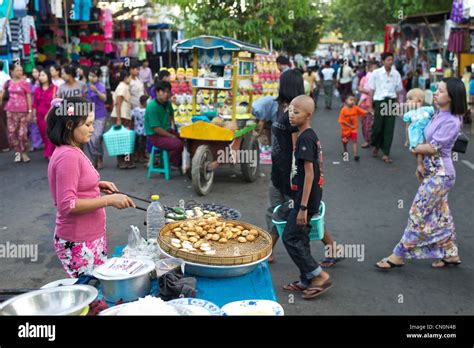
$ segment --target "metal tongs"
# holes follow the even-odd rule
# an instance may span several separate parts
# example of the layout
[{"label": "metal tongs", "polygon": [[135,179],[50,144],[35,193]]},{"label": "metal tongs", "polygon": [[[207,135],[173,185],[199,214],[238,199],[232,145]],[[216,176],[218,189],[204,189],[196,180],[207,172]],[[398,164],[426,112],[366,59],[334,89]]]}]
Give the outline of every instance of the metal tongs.
[{"label": "metal tongs", "polygon": [[[122,192],[118,191],[120,192],[115,192],[118,194],[122,194],[134,199],[142,201],[148,203],[152,203],[152,201],[151,200],[139,197],[126,193]],[[134,207],[139,210],[146,211],[147,211],[147,209],[139,206]]]}]

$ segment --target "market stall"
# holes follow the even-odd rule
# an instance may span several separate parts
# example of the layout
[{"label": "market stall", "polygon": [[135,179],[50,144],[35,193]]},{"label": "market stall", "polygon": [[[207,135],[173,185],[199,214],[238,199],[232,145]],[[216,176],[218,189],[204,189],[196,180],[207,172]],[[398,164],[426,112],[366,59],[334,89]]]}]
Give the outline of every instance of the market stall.
[{"label": "market stall", "polygon": [[[186,140],[187,147],[191,157],[191,173],[193,186],[198,195],[205,195],[210,192],[214,178],[214,171],[220,163],[240,163],[243,177],[247,181],[252,182],[256,180],[258,171],[259,147],[257,137],[253,134],[256,124],[251,113],[253,97],[253,79],[255,71],[255,55],[268,53],[259,47],[226,37],[203,36],[182,40],[175,43],[175,47],[180,50],[192,52],[192,103],[191,109],[192,123],[180,128],[180,136]],[[204,112],[198,109],[198,98],[214,99],[217,108],[210,108]],[[246,160],[232,155],[218,162],[218,156],[223,153],[234,154],[245,154]],[[256,163],[251,163],[249,156],[255,155]],[[243,101],[242,96],[248,97]]]},{"label": "market stall", "polygon": [[[61,279],[44,285],[40,290],[28,289],[0,290],[0,315],[60,314],[65,315],[191,315],[195,314],[206,315],[258,314],[283,315],[283,308],[278,304],[273,287],[267,260],[272,250],[271,237],[267,232],[254,225],[239,220],[242,216],[237,210],[212,203],[198,203],[194,201],[189,201],[182,205],[186,220],[176,216],[162,228],[156,239],[145,240],[137,227],[131,225],[127,244],[116,247],[112,256],[89,274],[74,278]],[[178,207],[164,207],[166,212],[174,211],[179,214]]]}]

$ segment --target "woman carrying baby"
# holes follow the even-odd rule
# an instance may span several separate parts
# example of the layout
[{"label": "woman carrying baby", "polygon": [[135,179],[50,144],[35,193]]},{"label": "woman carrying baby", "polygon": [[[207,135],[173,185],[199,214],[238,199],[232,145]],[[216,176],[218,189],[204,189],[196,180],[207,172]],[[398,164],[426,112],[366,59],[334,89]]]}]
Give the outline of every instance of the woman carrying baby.
[{"label": "woman carrying baby", "polygon": [[457,265],[461,263],[458,253],[454,223],[448,204],[448,194],[455,182],[455,172],[452,159],[452,149],[462,125],[460,115],[464,115],[466,108],[466,92],[463,82],[458,78],[445,78],[439,84],[434,99],[438,112],[433,116],[424,130],[425,143],[416,145],[411,151],[417,155],[424,155],[423,166],[417,167],[416,176],[422,181],[414,200],[409,213],[408,223],[401,240],[395,247],[391,255],[377,263],[376,266],[381,269],[389,269],[403,266],[405,258],[423,259],[430,258],[439,260],[432,263],[432,267],[441,268],[450,265]]}]

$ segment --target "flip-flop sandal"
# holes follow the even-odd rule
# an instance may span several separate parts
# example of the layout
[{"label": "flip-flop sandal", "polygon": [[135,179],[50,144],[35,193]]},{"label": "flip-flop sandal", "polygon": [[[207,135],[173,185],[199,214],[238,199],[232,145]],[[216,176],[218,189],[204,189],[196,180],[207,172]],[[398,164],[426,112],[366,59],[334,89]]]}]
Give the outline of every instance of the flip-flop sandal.
[{"label": "flip-flop sandal", "polygon": [[387,157],[386,158],[382,158],[383,161],[388,164],[393,163],[393,160]]},{"label": "flip-flop sandal", "polygon": [[457,266],[461,264],[462,263],[461,260],[453,261],[448,261],[444,259],[441,259],[437,261],[440,262],[442,262],[443,265],[441,266],[434,266],[432,265],[433,268],[443,268],[447,267],[451,265],[453,266]]},{"label": "flip-flop sandal", "polygon": [[383,259],[380,261],[383,262],[387,263],[390,267],[380,267],[377,262],[375,265],[378,269],[384,270],[387,270],[399,267],[403,267],[405,265],[404,263],[400,264],[396,264],[392,262],[387,258]]},{"label": "flip-flop sandal", "polygon": [[[321,261],[320,262],[321,267],[326,268],[328,268],[345,259],[346,258],[326,258]],[[327,264],[328,265],[323,265],[323,264]]]},{"label": "flip-flop sandal", "polygon": [[320,286],[315,286],[307,288],[303,293],[304,293],[302,297],[304,299],[312,299],[319,296],[324,293],[332,287],[334,285],[330,282],[327,282]]},{"label": "flip-flop sandal", "polygon": [[294,282],[283,286],[283,290],[293,292],[302,292],[309,288],[303,286],[300,281],[296,281]]}]

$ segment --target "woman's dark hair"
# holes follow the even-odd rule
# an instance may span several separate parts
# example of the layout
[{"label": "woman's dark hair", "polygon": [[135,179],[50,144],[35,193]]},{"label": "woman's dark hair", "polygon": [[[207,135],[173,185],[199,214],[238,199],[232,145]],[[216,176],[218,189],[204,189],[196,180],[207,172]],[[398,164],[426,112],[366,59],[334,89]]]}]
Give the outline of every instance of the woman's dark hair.
[{"label": "woman's dark hair", "polygon": [[71,65],[67,65],[63,67],[64,73],[73,77],[74,79],[76,75],[76,69]]},{"label": "woman's dark hair", "polygon": [[130,69],[138,69],[142,66],[141,65],[138,61],[132,61],[131,66],[130,64]]},{"label": "woman's dark hair", "polygon": [[394,57],[393,53],[389,52],[385,52],[381,54],[381,60],[384,61],[389,57]]},{"label": "woman's dark hair", "polygon": [[353,68],[352,63],[347,59],[343,59],[345,60],[342,60],[339,70],[339,79],[341,79],[342,78],[343,70],[346,65],[345,63],[347,63],[347,66],[351,69]]},{"label": "woman's dark hair", "polygon": [[279,94],[276,100],[281,107],[284,104],[288,104],[296,97],[304,94],[304,83],[302,75],[299,71],[292,69],[282,74],[280,78],[279,89]]},{"label": "woman's dark hair", "polygon": [[43,69],[45,70],[39,70],[40,75],[42,71],[44,73],[48,76],[47,77],[48,85],[51,86],[53,82],[52,81],[52,77],[50,71],[47,69]]},{"label": "woman's dark hair", "polygon": [[158,92],[164,90],[168,89],[170,92],[172,89],[171,85],[170,83],[166,81],[160,80],[155,85],[155,93],[158,94]]},{"label": "woman's dark hair", "polygon": [[118,81],[121,82],[123,82],[129,75],[130,77],[130,71],[126,69],[121,71],[118,77]]},{"label": "woman's dark hair", "polygon": [[472,69],[471,65],[467,65],[469,66],[466,66],[466,71],[470,73],[472,73]]},{"label": "woman's dark hair", "polygon": [[166,77],[170,76],[170,72],[167,70],[161,70],[160,72],[159,70],[158,76],[158,80],[162,80]]},{"label": "woman's dark hair", "polygon": [[441,80],[446,83],[447,89],[448,94],[451,100],[451,113],[455,115],[461,115],[461,116],[465,114],[467,110],[467,102],[466,89],[464,84],[461,79],[454,77],[444,78]]},{"label": "woman's dark hair", "polygon": [[80,65],[78,68],[82,69],[83,73],[83,77],[85,77],[87,79],[90,69],[88,66],[84,65]]},{"label": "woman's dark hair", "polygon": [[58,64],[53,64],[55,65],[51,65],[50,68],[50,69],[53,68],[61,74],[61,66]]},{"label": "woman's dark hair", "polygon": [[[93,111],[93,104],[89,102],[84,98],[80,97],[73,97],[66,99],[51,108],[47,115],[47,135],[51,142],[57,146],[66,145],[72,145],[74,140],[73,135],[74,130],[85,123],[88,117],[88,111]],[[73,114],[69,116],[67,111],[71,108],[75,109],[74,110]]]},{"label": "woman's dark hair", "polygon": [[36,81],[33,76],[33,71],[36,70],[38,71],[38,77],[39,75],[43,70],[44,69],[40,66],[36,66],[34,67],[33,67],[32,71],[27,75],[31,80],[32,82],[36,82]]},{"label": "woman's dark hair", "polygon": [[101,76],[101,71],[100,67],[94,66],[89,70],[89,73],[91,73],[95,75],[100,78]]}]

